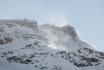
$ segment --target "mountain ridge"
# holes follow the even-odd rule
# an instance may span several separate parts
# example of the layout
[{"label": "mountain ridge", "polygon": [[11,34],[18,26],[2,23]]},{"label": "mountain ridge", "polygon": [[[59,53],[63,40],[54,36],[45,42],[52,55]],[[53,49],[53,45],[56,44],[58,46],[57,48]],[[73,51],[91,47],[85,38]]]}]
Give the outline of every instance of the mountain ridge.
[{"label": "mountain ridge", "polygon": [[0,70],[24,70],[22,69],[29,70],[93,70],[91,69],[98,70],[104,70],[104,54],[103,52],[99,52],[96,50],[92,48],[92,46],[85,42],[86,41],[81,40],[76,31],[74,27],[69,25],[64,26],[60,27],[53,25],[48,24],[38,25],[39,24],[35,21],[33,21],[25,19],[20,19],[22,20],[0,20]]}]

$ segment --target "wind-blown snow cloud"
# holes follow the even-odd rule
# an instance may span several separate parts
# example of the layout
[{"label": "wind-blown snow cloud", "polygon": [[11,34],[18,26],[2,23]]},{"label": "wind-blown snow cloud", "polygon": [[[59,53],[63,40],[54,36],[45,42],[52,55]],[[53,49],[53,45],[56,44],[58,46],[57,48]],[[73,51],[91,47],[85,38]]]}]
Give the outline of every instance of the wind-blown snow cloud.
[{"label": "wind-blown snow cloud", "polygon": [[62,16],[50,16],[47,21],[48,23],[53,24],[59,26],[67,25],[68,23],[68,21],[66,17]]},{"label": "wind-blown snow cloud", "polygon": [[45,13],[43,13],[45,14],[40,16],[42,17],[38,19],[38,22],[41,24],[48,24],[46,23],[58,26],[68,25],[69,23],[68,19],[67,19],[66,15],[61,12],[52,12],[48,13],[49,12]]}]

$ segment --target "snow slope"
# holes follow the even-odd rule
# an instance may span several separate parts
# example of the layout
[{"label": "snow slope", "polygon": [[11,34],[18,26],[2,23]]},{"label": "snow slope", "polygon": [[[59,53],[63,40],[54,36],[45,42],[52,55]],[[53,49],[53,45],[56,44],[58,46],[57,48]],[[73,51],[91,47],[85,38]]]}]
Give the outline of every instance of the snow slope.
[{"label": "snow slope", "polygon": [[53,25],[46,24],[40,25],[38,25],[36,21],[26,20],[26,19],[24,20],[0,20],[0,70],[104,70],[104,53],[96,50],[90,45],[82,40],[80,38],[77,34],[77,33],[74,27],[69,25],[64,26],[60,27]]}]

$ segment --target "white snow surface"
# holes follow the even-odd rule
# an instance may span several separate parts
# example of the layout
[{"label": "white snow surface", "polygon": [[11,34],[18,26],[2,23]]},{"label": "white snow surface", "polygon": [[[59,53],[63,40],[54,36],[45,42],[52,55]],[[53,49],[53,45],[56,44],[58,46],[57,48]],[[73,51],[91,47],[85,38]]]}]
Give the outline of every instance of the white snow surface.
[{"label": "white snow surface", "polygon": [[[80,37],[78,36],[76,31],[74,27],[69,25],[59,27],[57,26],[48,24],[38,25],[36,21],[32,21],[28,20],[24,19],[26,20],[0,20],[0,70],[104,70],[104,54],[103,52],[99,52],[92,47],[92,46],[80,39]],[[85,59],[88,58],[87,60]],[[11,40],[8,40],[9,39]]]}]

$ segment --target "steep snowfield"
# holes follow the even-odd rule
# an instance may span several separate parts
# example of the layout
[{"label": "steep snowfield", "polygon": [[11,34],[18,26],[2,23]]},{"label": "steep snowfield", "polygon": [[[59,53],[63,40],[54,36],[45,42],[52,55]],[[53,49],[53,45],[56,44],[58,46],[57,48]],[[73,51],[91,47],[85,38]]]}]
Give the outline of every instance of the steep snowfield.
[{"label": "steep snowfield", "polygon": [[39,25],[34,21],[26,20],[0,20],[0,70],[104,70],[104,54],[103,52],[99,52],[87,43],[81,40],[73,26],[68,25],[60,27],[54,26],[56,25],[51,25],[47,24]]}]

